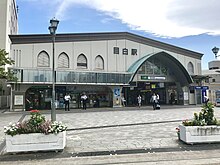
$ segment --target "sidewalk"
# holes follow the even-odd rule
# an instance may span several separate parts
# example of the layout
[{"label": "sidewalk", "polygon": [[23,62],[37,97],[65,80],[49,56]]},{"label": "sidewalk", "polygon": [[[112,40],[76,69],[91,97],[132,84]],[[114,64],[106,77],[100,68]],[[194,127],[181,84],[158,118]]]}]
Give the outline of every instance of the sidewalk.
[{"label": "sidewalk", "polygon": [[[194,158],[201,159],[205,159],[203,164],[206,164],[209,159],[220,155],[210,154],[214,152],[220,153],[220,144],[187,145],[179,141],[178,141],[175,128],[180,124],[182,120],[192,118],[194,112],[199,112],[202,108],[198,106],[162,106],[161,110],[152,111],[152,107],[133,107],[97,109],[88,109],[87,111],[79,110],[72,110],[69,112],[65,112],[61,110],[57,110],[57,121],[62,121],[68,126],[67,137],[67,145],[63,152],[48,152],[30,153],[26,154],[22,153],[14,155],[5,154],[0,156],[0,161],[4,161],[6,163],[16,162],[18,160],[28,163],[37,161],[42,163],[43,159],[49,163],[53,160],[57,160],[61,159],[67,161],[67,162],[73,160],[81,164],[95,164],[94,161],[101,162],[110,162],[115,163],[118,161],[137,161],[133,155],[139,156],[143,158],[143,164],[146,164],[146,154],[149,158],[148,163],[152,161],[161,160],[168,161],[173,160],[186,162],[188,152],[195,154]],[[15,122],[22,118],[22,116],[26,118],[26,112],[6,112],[1,114],[0,132],[1,142],[4,140],[3,126],[8,124],[11,120]],[[215,115],[220,118],[220,108],[215,108]],[[50,119],[50,112],[46,111],[44,112],[46,118]],[[178,154],[178,160],[173,156]],[[218,159],[213,159],[214,161],[208,161],[213,163]]]}]

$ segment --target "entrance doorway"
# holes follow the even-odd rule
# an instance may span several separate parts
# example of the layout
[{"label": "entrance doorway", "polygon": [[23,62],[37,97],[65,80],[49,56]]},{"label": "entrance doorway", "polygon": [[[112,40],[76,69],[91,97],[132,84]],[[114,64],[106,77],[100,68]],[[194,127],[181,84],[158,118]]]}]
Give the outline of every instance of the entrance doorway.
[{"label": "entrance doorway", "polygon": [[52,89],[48,88],[49,87],[43,88],[44,87],[38,88],[32,87],[27,90],[25,94],[25,109],[28,110],[36,109],[40,110],[47,109],[51,109],[51,101]]}]

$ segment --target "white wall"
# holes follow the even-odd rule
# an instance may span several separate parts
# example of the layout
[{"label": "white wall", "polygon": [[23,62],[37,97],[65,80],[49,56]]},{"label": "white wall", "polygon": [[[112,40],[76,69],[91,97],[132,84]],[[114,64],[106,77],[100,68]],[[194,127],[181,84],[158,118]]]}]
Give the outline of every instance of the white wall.
[{"label": "white wall", "polygon": [[[197,67],[199,66],[201,67],[201,60],[168,51],[167,51],[150,46],[131,41],[125,40],[106,40],[104,41],[94,41],[72,42],[65,42],[61,43],[61,42],[55,44],[55,68],[57,67],[57,63],[58,57],[60,53],[65,52],[69,56],[70,62],[70,70],[74,70],[77,69],[77,58],[79,54],[83,53],[87,57],[88,63],[88,71],[94,71],[94,65],[96,55],[101,55],[104,60],[104,72],[126,72],[129,67],[142,56],[153,53],[164,51],[166,52],[178,60],[186,69],[189,62],[192,62],[194,66],[194,74],[200,74],[201,68]],[[50,67],[52,67],[52,43],[39,43],[35,44],[12,44],[12,53],[15,50],[21,50],[21,66],[19,67],[26,68],[37,68],[37,55],[43,50],[47,52],[51,58],[50,60],[51,64]],[[113,47],[119,47],[119,54],[113,54]],[[127,47],[128,51],[128,55],[122,55],[122,49]],[[131,55],[131,49],[137,49],[137,55]]]}]

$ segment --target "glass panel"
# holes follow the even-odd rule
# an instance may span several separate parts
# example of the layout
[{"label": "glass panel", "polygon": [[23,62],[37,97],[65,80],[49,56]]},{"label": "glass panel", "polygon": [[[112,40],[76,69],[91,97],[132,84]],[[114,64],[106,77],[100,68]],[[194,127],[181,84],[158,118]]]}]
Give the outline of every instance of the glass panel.
[{"label": "glass panel", "polygon": [[86,77],[87,77],[86,73],[80,73],[79,76],[79,83],[87,83],[87,81]]},{"label": "glass panel", "polygon": [[[127,84],[130,79],[131,75],[132,74],[126,74],[106,73],[102,73],[90,72],[92,73],[86,72],[73,72],[57,71],[56,74],[56,81],[57,83],[61,82],[74,83],[125,83]],[[23,70],[23,81],[26,82],[52,82],[52,72],[49,70]]]},{"label": "glass panel", "polygon": [[66,82],[66,78],[64,73],[62,72],[57,72],[56,75],[56,81],[59,82]]},{"label": "glass panel", "polygon": [[160,75],[160,68],[156,66],[154,66],[154,74],[156,75]]},{"label": "glass panel", "polygon": [[167,75],[167,67],[163,66],[161,68],[161,74]]},{"label": "glass panel", "polygon": [[147,61],[146,70],[146,74],[153,74],[153,67],[152,63],[148,62]]},{"label": "glass panel", "polygon": [[105,73],[97,73],[97,83],[106,83],[107,81],[107,74]]}]

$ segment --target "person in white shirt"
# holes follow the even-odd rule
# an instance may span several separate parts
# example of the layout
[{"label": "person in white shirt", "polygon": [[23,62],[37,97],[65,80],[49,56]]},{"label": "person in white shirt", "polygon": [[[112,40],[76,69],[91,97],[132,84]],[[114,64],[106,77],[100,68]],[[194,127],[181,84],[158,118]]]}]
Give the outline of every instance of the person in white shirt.
[{"label": "person in white shirt", "polygon": [[159,98],[160,100],[159,94],[156,94],[157,103],[159,103]]},{"label": "person in white shirt", "polygon": [[71,98],[69,94],[66,94],[64,98],[65,107],[65,111],[70,111],[69,104]]},{"label": "person in white shirt", "polygon": [[207,105],[209,101],[209,97],[206,95],[204,95],[204,101],[205,105]]},{"label": "person in white shirt", "polygon": [[155,110],[156,109],[157,97],[155,93],[153,93],[153,94],[150,101],[153,105],[153,110]]},{"label": "person in white shirt", "polygon": [[137,97],[137,100],[139,108],[141,107],[141,105],[142,99],[140,95]]},{"label": "person in white shirt", "polygon": [[83,108],[85,111],[87,107],[86,103],[88,98],[84,92],[82,96],[81,97],[81,99],[83,104]]}]

